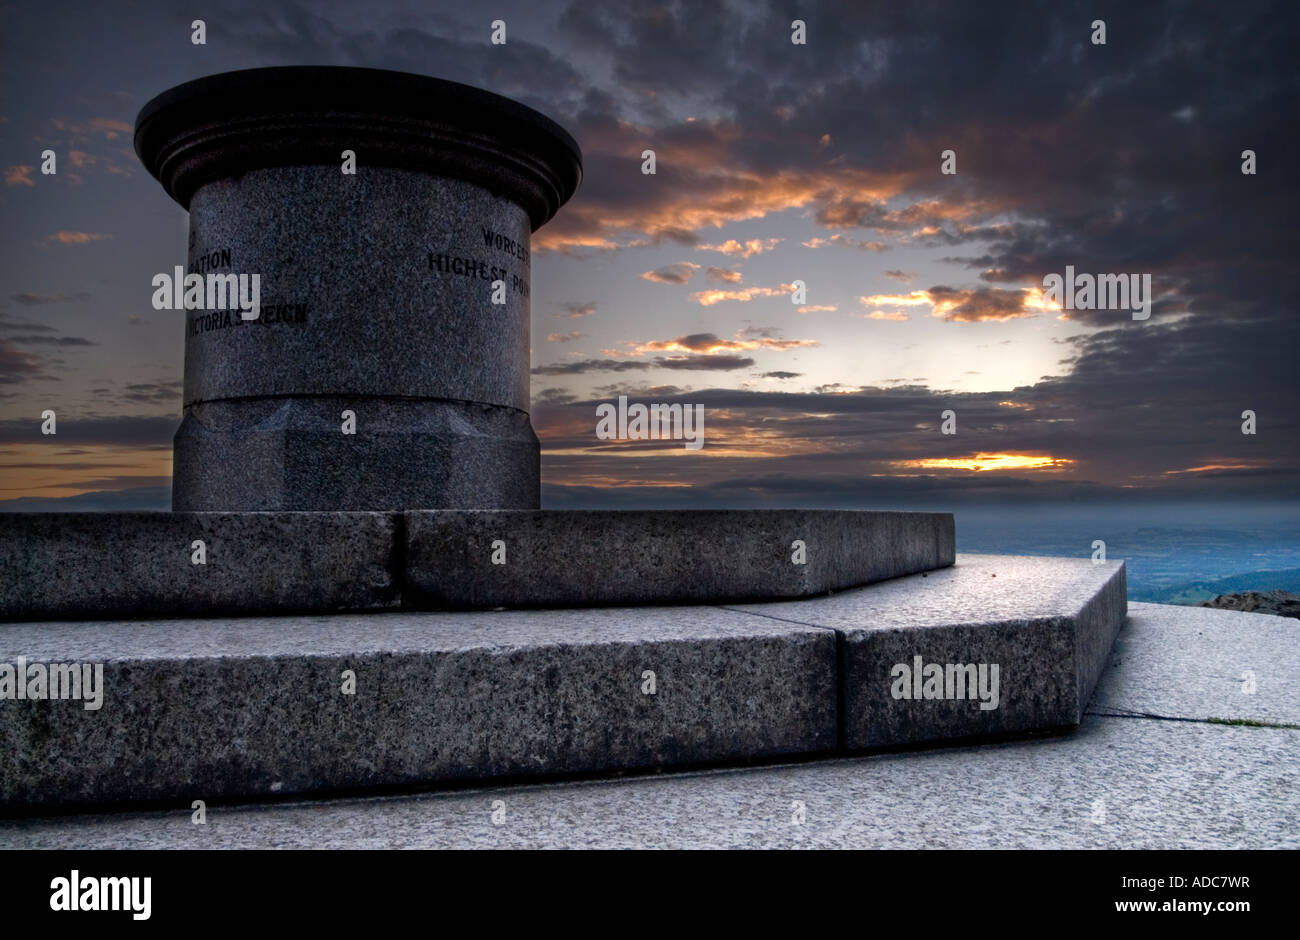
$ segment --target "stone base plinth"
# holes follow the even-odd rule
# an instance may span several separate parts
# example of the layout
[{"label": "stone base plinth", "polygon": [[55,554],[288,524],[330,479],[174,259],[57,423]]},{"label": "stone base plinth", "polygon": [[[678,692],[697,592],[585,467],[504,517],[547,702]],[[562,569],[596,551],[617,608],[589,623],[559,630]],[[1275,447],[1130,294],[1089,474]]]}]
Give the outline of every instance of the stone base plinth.
[{"label": "stone base plinth", "polygon": [[[173,509],[178,512],[273,511],[383,511],[416,506],[428,509],[461,509],[482,506],[521,510],[538,509],[540,472],[539,445],[525,412],[505,407],[450,401],[419,401],[323,396],[306,398],[220,401],[188,407],[174,442]],[[357,434],[341,433],[345,411],[356,422]]]},{"label": "stone base plinth", "polygon": [[[110,618],[364,610],[570,607],[621,604],[674,604],[804,597],[950,565],[955,553],[951,514],[798,510],[624,511],[449,511],[424,512],[0,513],[0,619]],[[214,489],[238,485],[239,468],[213,465]]]},{"label": "stone base plinth", "polygon": [[[0,808],[19,812],[40,805],[150,800],[205,800],[706,764],[945,742],[967,742],[1068,730],[1078,725],[1126,611],[1123,562],[1093,565],[1089,560],[962,555],[951,568],[796,603],[479,612],[401,612],[320,616],[0,623],[0,666],[26,666],[58,664],[102,669],[94,709],[82,698],[0,700]],[[922,664],[998,666],[997,695],[984,701],[979,684],[960,696],[895,697],[894,668]]]}]

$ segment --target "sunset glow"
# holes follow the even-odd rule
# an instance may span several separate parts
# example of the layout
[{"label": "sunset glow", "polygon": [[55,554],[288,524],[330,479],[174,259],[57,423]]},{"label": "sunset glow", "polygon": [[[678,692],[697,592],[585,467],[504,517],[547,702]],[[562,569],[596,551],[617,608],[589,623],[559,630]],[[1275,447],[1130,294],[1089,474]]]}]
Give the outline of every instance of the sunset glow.
[{"label": "sunset glow", "polygon": [[961,458],[928,458],[916,460],[893,461],[896,467],[914,469],[950,469],[980,472],[1011,469],[1018,470],[1065,469],[1075,464],[1075,460],[1046,456],[1018,454],[992,454],[980,453],[971,457]]}]

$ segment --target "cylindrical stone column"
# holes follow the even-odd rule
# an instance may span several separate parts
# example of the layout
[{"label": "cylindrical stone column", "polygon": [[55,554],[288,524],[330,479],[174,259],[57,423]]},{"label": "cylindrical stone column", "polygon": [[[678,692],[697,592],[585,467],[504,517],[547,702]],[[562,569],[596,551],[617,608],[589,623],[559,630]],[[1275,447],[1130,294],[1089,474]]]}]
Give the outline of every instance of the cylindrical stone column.
[{"label": "cylindrical stone column", "polygon": [[[146,167],[191,215],[187,275],[260,275],[260,316],[245,321],[238,310],[186,309],[184,416],[174,442],[173,510],[181,511],[253,510],[530,509],[539,507],[539,445],[529,422],[530,236],[574,193],[581,176],[581,150],[564,129],[532,109],[479,89],[423,76],[369,69],[291,66],[223,73],[181,85],[148,102],[137,118],[134,147]],[[344,150],[354,154],[355,173],[348,173]]]}]

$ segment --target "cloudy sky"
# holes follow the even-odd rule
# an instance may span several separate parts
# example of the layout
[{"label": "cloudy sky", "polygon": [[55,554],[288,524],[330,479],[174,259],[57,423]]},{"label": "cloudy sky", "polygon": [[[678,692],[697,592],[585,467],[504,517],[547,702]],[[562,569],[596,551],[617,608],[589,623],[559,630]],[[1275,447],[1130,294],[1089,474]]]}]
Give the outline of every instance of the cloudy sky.
[{"label": "cloudy sky", "polygon": [[[179,421],[183,332],[177,313],[151,309],[151,277],[184,262],[187,218],[137,162],[130,135],[139,106],[164,89],[207,73],[268,65],[333,64],[393,68],[465,82],[518,99],[560,121],[583,147],[586,174],[577,196],[534,237],[532,387],[547,506],[891,505],[1030,498],[1191,497],[1214,499],[1294,498],[1300,488],[1297,287],[1297,8],[1287,3],[655,3],[213,2],[186,11],[167,3],[5,4],[0,42],[0,202],[5,220],[0,258],[0,500],[96,496],[97,505],[126,505],[169,484],[171,435]],[[619,395],[705,406],[706,445],[597,440],[595,405]],[[1075,271],[1151,274],[1155,304],[1144,322],[1124,310],[1062,310],[1041,294],[1044,275]],[[193,16],[206,18],[207,45],[189,42]],[[39,434],[44,409],[59,414],[56,438]],[[40,152],[58,153],[58,174],[41,175]],[[507,21],[506,45],[488,42],[495,18]],[[1241,434],[1243,410],[1257,412],[1258,434]],[[957,413],[957,434],[939,433],[944,409]],[[792,19],[806,22],[806,45],[791,43]],[[643,150],[656,151],[657,173],[641,173]],[[944,150],[955,151],[956,175],[940,172]],[[1245,149],[1256,152],[1257,173],[1240,172]],[[1096,19],[1105,20],[1105,45],[1091,42]],[[806,283],[804,304],[792,303],[795,280]]]}]

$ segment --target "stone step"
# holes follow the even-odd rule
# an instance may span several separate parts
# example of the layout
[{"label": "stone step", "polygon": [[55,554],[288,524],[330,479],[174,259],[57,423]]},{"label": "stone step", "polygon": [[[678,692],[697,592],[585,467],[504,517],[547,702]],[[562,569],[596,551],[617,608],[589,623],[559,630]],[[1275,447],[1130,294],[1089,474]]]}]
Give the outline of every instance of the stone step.
[{"label": "stone step", "polygon": [[[803,601],[734,607],[690,606],[487,612],[401,612],[304,616],[0,624],[0,807],[19,811],[42,805],[124,801],[213,799],[715,763],[1053,730],[1076,726],[1125,610],[1122,562],[1094,565],[1086,560],[964,555],[949,569]],[[975,694],[957,699],[892,697],[894,666],[913,664],[918,655],[924,664],[977,664]],[[100,702],[16,699],[12,669],[22,656],[32,684],[32,664],[84,664]],[[997,707],[980,709],[978,664],[999,666]]]},{"label": "stone step", "polygon": [[[986,745],[683,773],[507,786],[488,780],[481,788],[208,806],[203,826],[195,824],[189,802],[120,812],[0,819],[0,847],[8,849],[182,849],[589,848],[1120,849],[1300,849],[1300,797],[1293,770],[1300,761],[1300,660],[1296,620],[1263,614],[1134,603],[1081,727],[1072,735]],[[1255,692],[1242,690],[1241,667],[1258,672]],[[1135,709],[1184,720],[1136,718]]]},{"label": "stone step", "polygon": [[996,736],[1077,726],[1127,611],[1126,574],[1123,561],[962,554],[957,566],[805,603],[781,602],[732,608],[789,622],[834,629],[840,637],[841,743],[848,751],[923,743],[981,735]]},{"label": "stone step", "polygon": [[[835,638],[831,632],[713,608],[677,607],[504,612],[352,614],[304,617],[0,624],[0,661],[104,663],[102,706],[90,711],[79,701],[0,701],[0,806],[152,799],[200,799],[696,763],[829,750],[835,746]],[[344,691],[350,675],[355,677],[354,695]]]},{"label": "stone step", "polygon": [[612,511],[447,511],[404,512],[0,513],[0,620],[109,618],[406,609],[472,609],[692,603],[804,597],[950,565],[955,554],[952,514],[823,510]]},{"label": "stone step", "polygon": [[[623,604],[705,603],[744,599],[803,598],[951,565],[955,556],[953,516],[943,513],[812,510],[658,510],[650,511],[431,511],[406,513],[405,598],[412,607],[426,608],[554,607]],[[502,547],[504,564],[493,564],[494,545]]]}]

